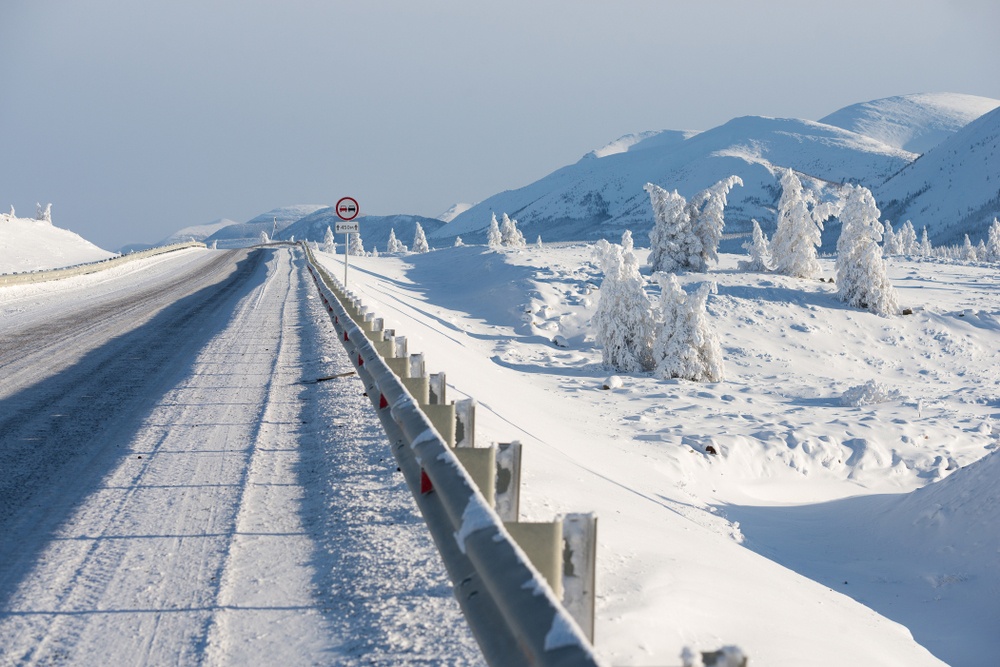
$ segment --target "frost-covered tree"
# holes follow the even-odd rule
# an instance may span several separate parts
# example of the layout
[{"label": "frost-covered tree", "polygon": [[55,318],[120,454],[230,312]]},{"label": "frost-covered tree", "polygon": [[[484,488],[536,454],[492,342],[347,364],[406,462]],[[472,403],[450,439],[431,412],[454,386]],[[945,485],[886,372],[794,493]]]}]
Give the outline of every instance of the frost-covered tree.
[{"label": "frost-covered tree", "polygon": [[262,244],[266,244],[270,243],[270,239],[267,233],[267,232],[262,230],[260,234],[259,242]]},{"label": "frost-covered tree", "polygon": [[543,243],[542,238],[539,234],[537,237],[536,243],[536,247],[540,249],[543,248]]},{"label": "frost-covered tree", "polygon": [[984,261],[996,262],[1000,261],[1000,220],[995,218],[988,232],[984,257]]},{"label": "frost-covered tree", "polygon": [[36,220],[52,223],[51,216],[51,208],[52,204],[50,202],[43,207],[40,203],[36,203]]},{"label": "frost-covered tree", "polygon": [[399,241],[395,234],[394,228],[391,228],[386,250],[389,254],[396,254],[405,253],[407,250],[406,245]]},{"label": "frost-covered tree", "polygon": [[517,221],[511,218],[504,212],[500,226],[502,246],[514,248],[525,248],[527,244],[525,238],[521,232],[517,227]]},{"label": "frost-covered tree", "polygon": [[838,293],[839,298],[852,306],[867,309],[881,316],[895,315],[899,311],[897,294],[887,276],[886,263],[879,246],[884,226],[879,221],[880,212],[870,191],[860,186],[848,186],[840,218],[842,227],[837,246],[838,255],[836,262]]},{"label": "frost-covered tree", "polygon": [[736,185],[744,185],[739,176],[731,176],[694,195],[689,202],[675,190],[671,192],[649,182],[643,189],[649,194],[654,214],[654,226],[650,233],[650,251],[649,262],[652,270],[673,272],[679,270],[706,271],[710,261],[718,262],[717,252],[724,225],[724,211],[729,191]]},{"label": "frost-covered tree", "polygon": [[377,249],[377,246],[373,246],[370,256],[375,258],[379,257],[379,253]]},{"label": "frost-covered tree", "polygon": [[210,249],[215,250],[217,249],[217,245],[218,241],[217,240],[213,240],[212,245],[211,243]]},{"label": "frost-covered tree", "polygon": [[639,270],[638,262],[633,254],[631,233],[627,230],[622,237],[622,245],[612,244],[602,239],[595,245],[595,254],[604,274],[600,290],[600,298],[592,322],[596,340],[602,347],[603,364],[608,367],[623,372],[637,372],[653,370],[652,345],[654,326],[650,301],[644,290],[644,279]]},{"label": "frost-covered tree", "polygon": [[322,251],[331,254],[335,254],[336,250],[336,244],[334,234],[330,226],[328,225],[324,234]]},{"label": "frost-covered tree", "polygon": [[883,239],[882,243],[883,251],[883,256],[887,257],[896,256],[900,254],[899,244],[895,233],[889,220],[883,221]]},{"label": "frost-covered tree", "polygon": [[919,245],[914,226],[910,220],[906,220],[900,229],[897,234],[897,243],[900,253],[906,255],[913,255],[918,253]]},{"label": "frost-covered tree", "polygon": [[348,247],[347,251],[350,256],[365,256],[365,251],[363,242],[359,233],[350,233],[349,235]]},{"label": "frost-covered tree", "polygon": [[919,254],[923,257],[930,257],[933,253],[933,248],[928,236],[927,227],[923,226],[919,250]]},{"label": "frost-covered tree", "polygon": [[696,381],[721,381],[724,376],[722,352],[718,337],[709,325],[706,306],[709,294],[716,293],[717,289],[715,282],[703,283],[693,294],[687,294],[680,286],[674,274],[658,272],[653,275],[662,289],[657,311],[657,330],[653,344],[653,354],[656,374],[663,379],[680,378]]},{"label": "frost-covered tree", "polygon": [[766,272],[770,270],[771,256],[769,244],[767,239],[760,227],[758,221],[754,218],[752,237],[750,241],[744,243],[742,247],[748,251],[749,256],[749,260],[740,260],[738,263],[738,269],[742,271],[753,272]]},{"label": "frost-covered tree", "polygon": [[425,253],[429,251],[429,248],[424,231],[419,223],[416,223],[415,230],[414,239],[412,248],[414,253]]},{"label": "frost-covered tree", "polygon": [[498,222],[494,213],[491,220],[487,235],[487,244],[490,249],[499,249],[502,245],[503,239]]},{"label": "frost-covered tree", "polygon": [[461,247],[465,245],[461,237],[462,236],[456,236],[455,239],[454,243],[454,247]]},{"label": "frost-covered tree", "polygon": [[770,244],[775,273],[802,278],[812,278],[818,275],[821,269],[817,257],[817,250],[822,241],[821,236],[825,220],[836,212],[835,204],[820,204],[812,192],[803,188],[800,180],[791,169],[784,169],[780,177],[782,194],[778,204],[777,227]]},{"label": "frost-covered tree", "polygon": [[974,262],[978,261],[978,254],[975,247],[971,242],[969,235],[965,233],[961,254],[962,259],[969,262]]}]

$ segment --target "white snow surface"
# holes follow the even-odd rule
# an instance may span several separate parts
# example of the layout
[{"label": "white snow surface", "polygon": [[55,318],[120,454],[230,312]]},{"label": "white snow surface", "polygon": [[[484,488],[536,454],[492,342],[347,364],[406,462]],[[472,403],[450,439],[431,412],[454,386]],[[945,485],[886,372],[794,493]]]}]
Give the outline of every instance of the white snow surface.
[{"label": "white snow surface", "polygon": [[0,213],[0,273],[16,273],[58,268],[103,260],[116,255],[100,248],[72,231],[58,227],[46,221],[21,218]]},{"label": "white snow surface", "polygon": [[[522,518],[542,521],[564,512],[595,512],[599,518],[596,649],[611,665],[677,664],[684,647],[709,650],[738,645],[756,665],[816,665],[989,665],[1000,650],[999,509],[995,474],[1000,414],[1000,290],[996,266],[893,260],[888,273],[910,315],[885,318],[844,306],[831,283],[735,271],[738,256],[726,255],[710,273],[679,276],[686,288],[709,279],[718,282],[718,294],[708,300],[709,317],[722,342],[727,380],[705,384],[620,373],[622,385],[605,391],[607,375],[588,325],[598,299],[601,277],[588,244],[548,244],[542,249],[490,251],[480,246],[450,248],[412,257],[351,258],[349,285],[388,327],[407,337],[410,351],[424,353],[429,372],[445,371],[453,399],[468,395],[478,402],[477,442],[523,442]],[[844,393],[875,380],[883,401],[843,404]],[[339,256],[319,255],[337,276],[344,272]],[[833,261],[821,258],[824,278],[834,276]],[[567,349],[551,344],[556,334],[565,338]]]}]

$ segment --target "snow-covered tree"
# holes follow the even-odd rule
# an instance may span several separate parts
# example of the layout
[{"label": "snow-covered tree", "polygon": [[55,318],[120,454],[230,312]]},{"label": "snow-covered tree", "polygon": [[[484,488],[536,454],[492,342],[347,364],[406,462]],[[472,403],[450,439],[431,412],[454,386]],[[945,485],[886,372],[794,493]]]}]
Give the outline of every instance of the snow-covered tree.
[{"label": "snow-covered tree", "polygon": [[896,236],[889,220],[885,220],[883,223],[883,240],[882,244],[883,250],[883,256],[888,257],[895,256],[900,254],[899,245]]},{"label": "snow-covered tree", "polygon": [[362,239],[361,238],[360,233],[349,233],[348,250],[348,254],[354,256],[365,256],[365,251]]},{"label": "snow-covered tree", "polygon": [[429,247],[425,235],[424,231],[419,223],[416,222],[414,239],[412,248],[414,253],[425,253],[429,251]]},{"label": "snow-covered tree", "polygon": [[754,218],[753,225],[752,239],[748,242],[745,242],[742,247],[747,250],[750,258],[749,260],[740,260],[738,263],[738,269],[742,271],[755,272],[766,272],[770,270],[771,258],[771,254],[769,244],[759,225],[758,221]]},{"label": "snow-covered tree", "polygon": [[702,250],[700,242],[690,230],[690,219],[686,210],[686,200],[675,190],[671,192],[649,182],[644,189],[649,195],[654,215],[654,226],[650,232],[650,245],[649,264],[654,271],[662,271],[673,272],[692,265]]},{"label": "snow-covered tree", "polygon": [[387,243],[386,252],[392,254],[399,254],[407,252],[407,246],[400,241],[399,241],[395,234],[394,228],[390,228],[390,236]]},{"label": "snow-covered tree", "polygon": [[266,244],[270,243],[270,239],[267,233],[267,232],[262,230],[260,234],[259,242],[262,244]]},{"label": "snow-covered tree", "polygon": [[883,227],[879,220],[880,212],[870,191],[860,186],[848,186],[840,218],[842,227],[837,246],[838,255],[836,262],[838,293],[839,298],[854,307],[865,308],[881,316],[895,315],[899,312],[897,293],[887,277],[885,260],[878,244],[881,240]]},{"label": "snow-covered tree", "polygon": [[897,243],[900,253],[906,255],[913,255],[918,253],[919,245],[914,226],[910,220],[906,220],[896,235],[897,239]]},{"label": "snow-covered tree", "polygon": [[39,203],[36,203],[36,220],[43,221],[50,223],[52,222],[51,217],[51,203],[46,204],[44,207]]},{"label": "snow-covered tree", "polygon": [[722,352],[718,337],[709,325],[706,306],[709,294],[716,293],[717,289],[715,282],[703,283],[693,294],[687,294],[680,286],[674,273],[657,272],[653,275],[662,289],[657,311],[657,330],[653,344],[653,354],[656,374],[663,379],[680,378],[696,381],[721,381],[724,377]]},{"label": "snow-covered tree", "polygon": [[336,250],[336,244],[334,234],[330,226],[328,225],[324,234],[322,251],[331,254],[335,254]]},{"label": "snow-covered tree", "polygon": [[465,245],[461,237],[462,236],[456,236],[455,239],[454,243],[454,247],[461,247]]},{"label": "snow-covered tree", "polygon": [[502,245],[503,240],[499,225],[494,212],[491,220],[487,235],[487,243],[489,248],[494,249],[499,249]]},{"label": "snow-covered tree", "polygon": [[14,218],[16,217],[15,209],[14,205],[10,205],[9,217]]},{"label": "snow-covered tree", "polygon": [[523,235],[517,227],[517,221],[512,219],[504,212],[500,226],[502,246],[514,248],[526,248],[526,241]]},{"label": "snow-covered tree", "polygon": [[218,241],[217,240],[213,240],[212,245],[211,243],[210,249],[215,250],[217,249],[217,245]]},{"label": "snow-covered tree", "polygon": [[653,370],[652,345],[654,330],[650,301],[643,288],[645,281],[639,270],[638,262],[633,254],[631,233],[627,230],[622,237],[622,245],[612,244],[602,239],[595,245],[595,253],[605,275],[600,288],[600,298],[592,322],[596,340],[602,347],[603,362],[606,366],[622,372],[636,372]]},{"label": "snow-covered tree", "polygon": [[370,256],[375,258],[379,257],[379,253],[377,249],[377,246],[373,246]]},{"label": "snow-covered tree", "polygon": [[543,243],[542,238],[539,234],[537,237],[536,243],[536,247],[540,249],[543,248]]},{"label": "snow-covered tree", "polygon": [[983,258],[985,261],[996,262],[1000,261],[1000,221],[996,217],[989,229],[986,244],[986,250]]},{"label": "snow-covered tree", "polygon": [[649,182],[643,189],[649,194],[655,222],[650,234],[650,251],[649,262],[653,271],[665,271],[672,272],[684,269],[699,271],[707,270],[708,262],[718,262],[717,252],[724,225],[724,209],[729,191],[736,185],[744,185],[739,176],[731,176],[694,195],[689,202],[675,190],[671,192]]},{"label": "snow-covered tree", "polygon": [[919,250],[919,254],[923,257],[930,257],[933,253],[933,248],[928,236],[927,227],[923,226]]},{"label": "snow-covered tree", "polygon": [[803,188],[800,180],[791,169],[784,169],[780,177],[782,194],[778,204],[777,227],[770,244],[775,273],[802,278],[812,278],[819,274],[821,269],[817,257],[817,250],[822,241],[821,236],[825,220],[837,212],[833,204],[820,204],[813,193]]},{"label": "snow-covered tree", "polygon": [[978,261],[978,254],[975,247],[971,242],[969,235],[965,233],[961,254],[962,259],[969,262],[974,262]]}]

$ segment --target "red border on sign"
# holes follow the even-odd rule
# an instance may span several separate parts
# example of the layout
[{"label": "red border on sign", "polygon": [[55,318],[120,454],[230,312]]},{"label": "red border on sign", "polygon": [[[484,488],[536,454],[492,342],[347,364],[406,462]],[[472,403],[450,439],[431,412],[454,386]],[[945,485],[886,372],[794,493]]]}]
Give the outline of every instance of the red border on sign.
[{"label": "red border on sign", "polygon": [[[337,201],[335,209],[338,216],[345,221],[350,221],[354,219],[359,215],[360,207],[356,199],[350,197],[344,197]],[[341,213],[341,204],[345,202],[352,202],[354,205],[354,213],[348,216]]]}]

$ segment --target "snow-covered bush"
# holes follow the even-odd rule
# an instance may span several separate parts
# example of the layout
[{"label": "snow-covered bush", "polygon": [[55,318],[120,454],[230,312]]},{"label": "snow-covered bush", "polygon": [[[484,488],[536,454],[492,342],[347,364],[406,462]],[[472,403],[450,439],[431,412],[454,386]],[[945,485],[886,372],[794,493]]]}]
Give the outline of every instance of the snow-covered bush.
[{"label": "snow-covered bush", "polygon": [[375,258],[379,257],[379,252],[377,248],[377,246],[373,246],[372,250],[369,256]]},{"label": "snow-covered bush", "polygon": [[777,227],[771,241],[771,253],[775,273],[802,278],[812,278],[818,275],[821,269],[817,257],[817,250],[822,241],[821,236],[825,220],[836,213],[836,206],[829,203],[820,203],[812,192],[804,189],[799,179],[791,169],[785,169],[780,176],[782,194],[778,204]]},{"label": "snow-covered bush", "polygon": [[52,221],[51,216],[51,203],[47,204],[43,207],[40,203],[36,203],[36,220],[47,222],[51,224]]},{"label": "snow-covered bush", "polygon": [[631,233],[627,231],[623,234],[622,245],[612,244],[602,239],[595,245],[595,255],[605,275],[600,288],[600,297],[592,322],[596,340],[601,347],[604,366],[623,372],[636,372],[653,370],[652,350],[653,326],[651,303],[643,288],[644,282],[634,255]]},{"label": "snow-covered bush", "polygon": [[365,256],[365,251],[362,239],[359,233],[349,233],[348,254],[354,256]]},{"label": "snow-covered bush", "polygon": [[215,250],[217,249],[217,245],[218,241],[217,240],[213,240],[212,245],[211,243],[210,249]]},{"label": "snow-covered bush", "polygon": [[419,223],[416,223],[414,239],[412,248],[414,253],[425,253],[429,251],[429,248],[424,231]]},{"label": "snow-covered bush", "polygon": [[748,251],[749,256],[749,260],[740,260],[738,263],[738,270],[750,272],[766,272],[770,270],[771,258],[771,254],[769,244],[759,225],[758,221],[754,219],[752,237],[750,241],[744,243],[742,247]]},{"label": "snow-covered bush", "polygon": [[837,246],[838,255],[836,262],[838,293],[839,298],[854,307],[865,308],[881,316],[895,315],[899,311],[897,295],[886,274],[886,264],[879,246],[883,228],[878,219],[880,212],[870,191],[863,187],[849,185],[840,217],[842,227]]},{"label": "snow-covered bush", "polygon": [[461,247],[465,245],[461,237],[462,236],[456,236],[455,239],[454,243],[454,247]]},{"label": "snow-covered bush", "polygon": [[657,272],[654,276],[662,289],[657,311],[656,333],[653,344],[653,356],[656,374],[663,379],[680,378],[696,381],[721,381],[724,377],[722,352],[718,337],[709,325],[706,306],[709,294],[718,292],[715,282],[704,283],[692,294],[685,293],[673,273]]},{"label": "snow-covered bush", "polygon": [[718,262],[717,250],[724,225],[723,213],[729,191],[735,186],[744,184],[738,176],[731,176],[698,193],[689,202],[675,190],[671,192],[649,182],[643,189],[649,194],[655,222],[650,234],[650,251],[649,262],[652,270],[672,272],[685,269],[697,271],[706,271],[709,261]]},{"label": "snow-covered bush", "polygon": [[487,234],[487,244],[490,249],[499,249],[502,245],[503,240],[498,221],[494,212]]},{"label": "snow-covered bush", "polygon": [[512,219],[504,212],[500,226],[502,246],[514,248],[526,248],[526,242],[524,237],[517,227],[517,221]]},{"label": "snow-covered bush", "polygon": [[270,239],[268,235],[265,230],[264,232],[263,229],[260,234],[259,241],[262,244],[266,244],[270,243]]},{"label": "snow-covered bush", "polygon": [[851,387],[843,393],[840,399],[841,405],[847,407],[857,407],[877,404],[900,399],[902,394],[897,390],[891,390],[884,385],[874,380],[870,380],[864,384]]}]

